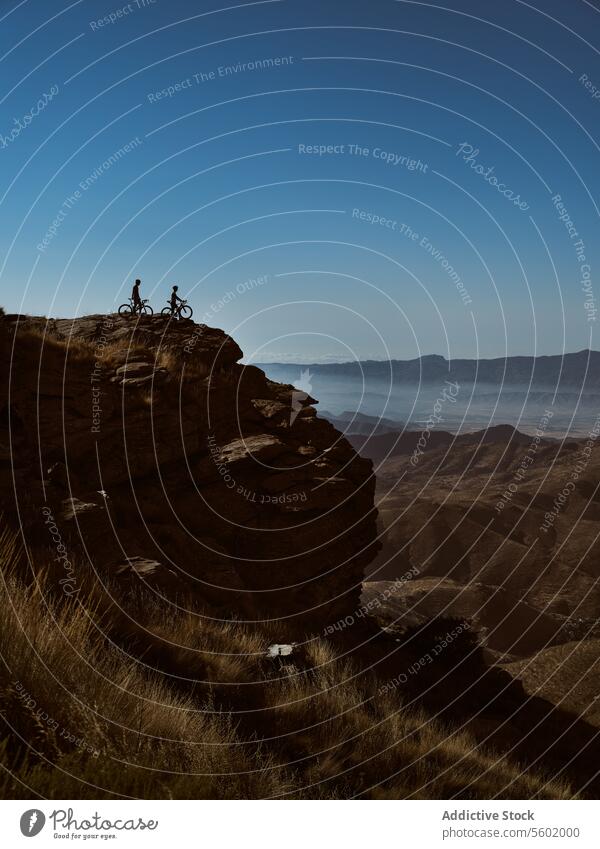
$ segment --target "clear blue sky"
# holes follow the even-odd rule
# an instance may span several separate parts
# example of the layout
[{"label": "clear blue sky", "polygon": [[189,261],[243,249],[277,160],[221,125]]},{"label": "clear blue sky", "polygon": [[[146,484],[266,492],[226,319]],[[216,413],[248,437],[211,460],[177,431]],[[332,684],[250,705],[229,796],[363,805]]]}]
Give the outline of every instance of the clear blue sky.
[{"label": "clear blue sky", "polygon": [[[600,295],[598,238],[600,89],[600,10],[587,0],[486,3],[454,0],[439,4],[390,0],[275,0],[261,3],[156,1],[50,3],[12,0],[0,4],[0,177],[1,301],[7,310],[61,316],[110,311],[127,297],[134,277],[142,277],[144,293],[159,310],[174,282],[193,305],[195,315],[234,334],[248,356],[258,361],[410,357],[431,353],[460,357],[559,353],[594,346],[593,306]],[[309,145],[325,147],[323,156],[307,150]],[[581,289],[589,267],[591,286]]]}]

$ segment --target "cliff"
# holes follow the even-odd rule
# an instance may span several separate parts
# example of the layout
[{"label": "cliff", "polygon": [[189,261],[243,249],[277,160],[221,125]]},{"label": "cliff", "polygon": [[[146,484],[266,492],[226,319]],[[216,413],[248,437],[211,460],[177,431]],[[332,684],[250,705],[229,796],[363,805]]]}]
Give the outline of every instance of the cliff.
[{"label": "cliff", "polygon": [[314,400],[290,386],[271,382],[259,368],[239,364],[241,349],[225,332],[190,322],[171,322],[161,317],[137,319],[95,315],[70,321],[7,315],[2,321],[0,400],[0,507],[10,524],[20,527],[29,548],[61,546],[56,559],[65,569],[62,586],[75,592],[82,572],[118,582],[126,589],[141,581],[169,599],[200,598],[213,617],[227,619],[284,619],[297,630],[311,632],[359,608],[364,569],[376,552],[376,511],[373,504],[374,480],[370,461],[360,458],[331,424],[315,415]]}]

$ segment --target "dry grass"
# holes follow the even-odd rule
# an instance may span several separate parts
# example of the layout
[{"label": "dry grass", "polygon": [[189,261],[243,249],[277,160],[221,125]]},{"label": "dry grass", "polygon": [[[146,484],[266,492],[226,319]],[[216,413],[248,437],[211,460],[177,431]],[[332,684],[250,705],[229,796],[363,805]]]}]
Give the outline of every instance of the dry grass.
[{"label": "dry grass", "polygon": [[133,340],[130,336],[100,345],[99,341],[90,341],[74,336],[67,339],[57,338],[50,323],[47,327],[30,327],[18,330],[17,347],[19,352],[27,352],[30,359],[39,360],[40,356],[60,358],[69,362],[78,364],[82,362],[92,364],[99,360],[107,368],[116,368],[127,362],[152,359],[152,354],[146,346]]},{"label": "dry grass", "polygon": [[[5,533],[1,540],[3,565],[3,597],[0,623],[2,710],[5,720],[30,746],[11,747],[5,742],[4,753],[15,776],[35,793],[57,797],[119,795],[246,798],[277,792],[288,785],[280,783],[256,745],[240,746],[229,716],[205,711],[210,705],[178,695],[158,677],[129,660],[100,637],[86,609],[75,599],[57,605],[45,596],[43,579],[27,589],[16,577],[13,569],[14,545]],[[0,796],[18,793],[18,785],[4,773]]]},{"label": "dry grass", "polygon": [[40,362],[42,357],[55,361],[83,362],[92,364],[94,359],[92,347],[84,340],[73,338],[66,340],[59,339],[53,335],[52,329],[49,325],[46,329],[31,328],[19,331],[16,346],[17,354],[22,357],[26,357],[33,364]]},{"label": "dry grass", "polygon": [[166,345],[153,348],[136,341],[134,335],[136,327],[132,326],[131,334],[103,345],[75,337],[65,340],[54,335],[52,324],[49,325],[18,330],[17,356],[21,359],[20,368],[32,367],[37,369],[43,357],[45,369],[52,365],[62,370],[66,366],[86,364],[90,371],[98,361],[108,371],[115,370],[126,363],[145,361],[150,363],[156,368],[165,368],[173,379],[193,382],[204,379],[209,373],[206,363],[193,356],[186,356],[182,348],[175,348]]},{"label": "dry grass", "polygon": [[182,356],[172,349],[166,347],[162,347],[157,351],[156,358],[156,365],[166,369],[172,373],[180,372],[182,368]]},{"label": "dry grass", "polygon": [[117,646],[112,642],[121,625],[91,594],[84,599],[56,600],[43,574],[29,587],[16,575],[14,539],[5,532],[0,539],[0,556],[3,598],[0,604],[0,710],[8,728],[0,748],[4,766],[0,795],[9,797],[92,798],[111,796],[186,798],[347,797],[395,798],[504,797],[569,797],[568,785],[525,774],[505,759],[479,750],[467,734],[453,733],[414,708],[405,708],[394,694],[373,698],[374,688],[356,676],[352,665],[335,659],[330,643],[317,639],[292,656],[295,662],[265,657],[265,648],[275,637],[270,631],[212,622],[193,612],[176,616],[150,600],[138,606],[138,625]]},{"label": "dry grass", "polygon": [[156,365],[165,369],[178,380],[186,380],[192,382],[205,379],[210,373],[210,368],[206,362],[193,355],[187,356],[182,349],[176,349],[168,347],[162,347],[157,351],[156,358]]}]

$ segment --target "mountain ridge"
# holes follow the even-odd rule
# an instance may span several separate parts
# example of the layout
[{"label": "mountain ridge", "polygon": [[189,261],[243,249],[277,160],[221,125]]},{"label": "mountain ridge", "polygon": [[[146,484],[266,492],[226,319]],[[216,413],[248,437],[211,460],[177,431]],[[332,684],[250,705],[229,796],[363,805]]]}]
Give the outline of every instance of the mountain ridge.
[{"label": "mountain ridge", "polygon": [[434,382],[445,379],[461,381],[465,383],[482,382],[524,383],[539,386],[544,385],[553,386],[560,385],[596,387],[600,386],[600,352],[589,349],[583,349],[573,353],[534,356],[520,355],[481,359],[458,358],[450,360],[441,355],[431,354],[412,359],[369,360],[339,363],[283,363],[279,362],[259,363],[260,367],[275,375],[279,371],[308,370],[317,375],[345,377],[392,379],[392,383]]}]

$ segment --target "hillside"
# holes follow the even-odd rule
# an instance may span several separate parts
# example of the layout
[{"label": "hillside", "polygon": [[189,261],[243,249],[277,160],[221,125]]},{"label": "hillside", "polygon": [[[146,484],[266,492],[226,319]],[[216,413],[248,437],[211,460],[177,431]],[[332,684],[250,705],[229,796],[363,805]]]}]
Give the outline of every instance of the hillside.
[{"label": "hillside", "polygon": [[540,695],[555,704],[585,717],[586,721],[600,727],[600,709],[598,689],[598,665],[600,658],[600,639],[589,639],[563,643],[541,651],[526,659],[507,664],[505,668],[513,675],[523,681],[526,691],[533,695]]},{"label": "hillside", "polygon": [[[376,463],[380,463],[393,457],[412,454],[418,446],[423,431],[416,428],[412,430],[389,430],[383,433],[377,431],[363,435],[356,433],[349,433],[347,438],[358,453]],[[514,445],[525,445],[531,442],[532,438],[506,425],[495,425],[480,431],[458,435],[442,429],[435,429],[429,433],[427,445],[429,451],[442,448],[455,450],[481,444],[510,442]],[[552,440],[544,440],[545,445]]]},{"label": "hillside", "polygon": [[[364,612],[361,596],[365,571],[379,569],[375,485],[371,460],[360,458],[333,425],[316,415],[313,399],[290,386],[270,382],[259,368],[239,365],[242,353],[234,340],[218,329],[155,317],[138,321],[110,315],[60,321],[10,315],[0,320],[0,506],[3,514],[0,553],[4,598],[0,611],[0,701],[3,795],[60,798],[180,797],[185,798],[560,798],[572,796],[580,785],[595,793],[596,729],[555,707],[550,699],[530,697],[517,677],[489,662],[470,620],[474,607],[431,605],[416,622],[406,610],[391,628],[384,604]],[[408,558],[421,557],[431,544],[428,540]],[[411,533],[411,516],[401,522],[402,533]],[[429,654],[437,660],[416,674]],[[366,584],[366,597],[382,588]],[[415,494],[408,483],[400,497]]]},{"label": "hillside", "polygon": [[[511,429],[492,429],[455,438],[433,431],[431,441],[414,466],[414,434],[405,434],[387,460],[380,456],[377,445],[391,436],[375,437],[376,451],[370,443],[362,449],[367,453],[377,453],[377,500],[381,524],[386,530],[382,537],[383,548],[369,569],[374,578],[391,580],[418,565],[419,577],[498,588],[516,604],[522,602],[545,616],[555,616],[557,631],[569,620],[559,639],[564,640],[569,628],[583,631],[593,626],[599,609],[597,524],[600,514],[598,487],[600,460],[589,445],[593,440],[567,440],[562,442],[527,436]],[[401,591],[411,593],[410,586]]]}]

